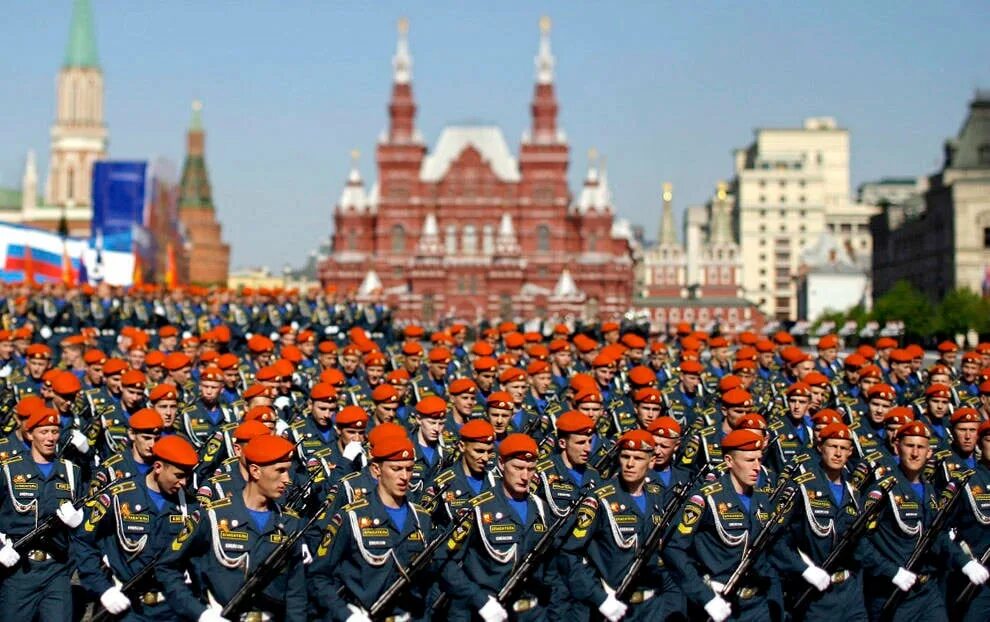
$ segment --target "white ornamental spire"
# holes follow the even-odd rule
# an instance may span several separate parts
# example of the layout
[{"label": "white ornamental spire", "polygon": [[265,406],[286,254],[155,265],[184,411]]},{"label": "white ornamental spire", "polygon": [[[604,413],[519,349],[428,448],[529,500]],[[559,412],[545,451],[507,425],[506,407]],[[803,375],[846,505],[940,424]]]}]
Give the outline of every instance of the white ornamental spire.
[{"label": "white ornamental spire", "polygon": [[37,207],[37,173],[35,161],[35,155],[33,150],[29,150],[27,155],[24,175],[22,179],[22,212]]},{"label": "white ornamental spire", "polygon": [[539,23],[541,34],[539,52],[535,59],[537,84],[549,84],[553,83],[553,75],[555,60],[552,54],[550,44],[550,37],[551,21],[548,16],[542,16]]},{"label": "white ornamental spire", "polygon": [[578,296],[581,294],[568,268],[564,268],[554,288],[552,295],[556,298],[568,298]]},{"label": "white ornamental spire", "polygon": [[366,207],[368,203],[362,179],[357,164],[360,153],[356,149],[351,152],[352,166],[349,174],[347,183],[343,191],[339,202],[340,208],[344,210],[363,211]]},{"label": "white ornamental spire", "polygon": [[399,19],[397,28],[398,34],[396,52],[392,59],[393,73],[393,81],[397,84],[407,84],[411,82],[412,60],[408,44],[408,19],[404,17]]},{"label": "white ornamental spire", "polygon": [[439,232],[439,227],[434,213],[431,212],[426,215],[418,243],[417,254],[424,255],[437,255],[442,254],[443,250],[440,239]]},{"label": "white ornamental spire", "polygon": [[358,296],[369,296],[383,289],[383,285],[375,270],[369,270],[366,274],[357,292]]},{"label": "white ornamental spire", "polygon": [[512,218],[509,213],[503,213],[498,230],[496,242],[496,253],[500,255],[511,255],[521,253],[516,234]]}]

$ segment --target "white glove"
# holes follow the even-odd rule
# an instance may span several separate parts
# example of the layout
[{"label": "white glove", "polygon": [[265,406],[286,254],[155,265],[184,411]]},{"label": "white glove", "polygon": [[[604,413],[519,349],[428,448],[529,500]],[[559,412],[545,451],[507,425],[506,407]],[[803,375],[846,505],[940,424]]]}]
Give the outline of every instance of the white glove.
[{"label": "white glove", "polygon": [[709,585],[717,595],[721,595],[724,590],[724,584],[716,581],[710,581]]},{"label": "white glove", "polygon": [[901,590],[905,592],[909,591],[913,586],[917,579],[917,575],[914,573],[909,571],[902,567],[899,567],[894,577],[892,578],[892,582]]},{"label": "white glove", "polygon": [[978,585],[983,585],[990,577],[990,572],[975,559],[970,561],[963,566],[962,571],[973,584]]},{"label": "white glove", "polygon": [[286,432],[291,428],[285,421],[280,418],[277,418],[275,424],[275,434],[278,436],[284,436]]},{"label": "white glove", "polygon": [[731,605],[720,596],[716,595],[712,600],[705,604],[704,608],[714,622],[722,622],[728,618],[731,614]]},{"label": "white glove", "polygon": [[345,447],[342,453],[344,458],[350,461],[352,461],[358,456],[363,454],[363,447],[361,441],[350,441]]},{"label": "white glove", "polygon": [[40,336],[46,341],[52,336],[53,332],[50,327],[46,325],[41,328],[39,332]]},{"label": "white glove", "polygon": [[505,622],[508,618],[508,614],[499,602],[493,597],[490,595],[486,603],[479,611],[479,613],[485,622]]},{"label": "white glove", "polygon": [[347,607],[352,613],[347,617],[346,622],[371,622],[371,619],[365,610],[353,604],[348,604]]},{"label": "white glove", "polygon": [[131,602],[123,593],[119,587],[113,586],[100,595],[100,602],[107,611],[113,615],[117,615],[122,613],[131,606]]},{"label": "white glove", "polygon": [[274,399],[273,405],[276,410],[283,410],[291,405],[291,401],[289,397],[285,395],[281,395]]},{"label": "white glove", "polygon": [[610,622],[618,622],[625,614],[627,610],[627,605],[616,598],[613,593],[609,593],[607,598],[597,607],[601,614]]},{"label": "white glove", "polygon": [[813,586],[819,591],[825,591],[829,586],[831,582],[831,576],[824,570],[816,565],[810,564],[803,572],[801,576],[807,582]]},{"label": "white glove", "polygon": [[308,565],[312,563],[313,559],[310,551],[307,544],[303,543],[301,547],[302,561],[304,565]]},{"label": "white glove", "polygon": [[5,540],[3,547],[0,550],[0,563],[5,567],[10,568],[16,565],[20,559],[20,555],[13,547],[11,542]]},{"label": "white glove", "polygon": [[222,609],[215,606],[210,606],[201,613],[198,619],[198,622],[229,622],[231,621],[222,616]]},{"label": "white glove", "polygon": [[90,445],[86,436],[78,430],[74,429],[71,432],[69,441],[72,446],[77,449],[78,452],[84,454],[89,451]]},{"label": "white glove", "polygon": [[71,502],[65,501],[59,507],[56,513],[58,518],[67,526],[74,529],[82,523],[84,516],[84,514],[82,510],[75,508]]}]

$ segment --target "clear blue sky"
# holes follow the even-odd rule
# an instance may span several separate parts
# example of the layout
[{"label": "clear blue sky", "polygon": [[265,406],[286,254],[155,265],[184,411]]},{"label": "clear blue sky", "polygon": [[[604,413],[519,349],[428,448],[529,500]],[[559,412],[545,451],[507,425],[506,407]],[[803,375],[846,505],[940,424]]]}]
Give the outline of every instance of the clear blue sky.
[{"label": "clear blue sky", "polygon": [[[419,127],[431,146],[444,125],[464,120],[498,123],[514,151],[528,122],[540,14],[551,15],[560,119],[572,145],[571,190],[577,193],[590,146],[606,155],[618,214],[646,227],[648,238],[656,233],[661,182],[673,182],[677,211],[710,195],[716,181],[732,176],[731,149],[750,143],[755,127],[798,126],[805,116],[831,115],[851,131],[853,184],[887,175],[916,175],[933,171],[939,165],[942,141],[957,132],[976,86],[990,87],[990,7],[984,2],[705,3],[702,8],[666,2],[508,3],[494,11],[463,2],[393,3],[93,0],[99,54],[106,80],[106,111],[112,158],[166,157],[181,167],[190,101],[203,99],[209,170],[224,234],[233,247],[233,266],[300,264],[308,251],[330,235],[332,209],[347,173],[351,148],[362,150],[362,173],[370,179],[375,138],[385,126],[396,18],[409,15]],[[8,2],[0,26],[4,60],[0,65],[3,136],[0,151],[0,185],[19,185],[26,149],[36,149],[43,178],[46,174],[49,127],[54,115],[54,77],[65,53],[71,2]]]}]

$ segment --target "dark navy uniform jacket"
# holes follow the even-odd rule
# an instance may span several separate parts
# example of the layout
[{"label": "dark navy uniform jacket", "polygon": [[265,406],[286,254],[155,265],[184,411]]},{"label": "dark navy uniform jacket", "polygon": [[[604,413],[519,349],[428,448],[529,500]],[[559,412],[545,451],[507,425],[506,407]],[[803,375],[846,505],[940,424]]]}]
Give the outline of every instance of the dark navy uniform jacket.
[{"label": "dark navy uniform jacket", "polygon": [[458,462],[438,474],[421,497],[421,505],[427,508],[433,506],[438,494],[442,497],[431,515],[436,525],[448,525],[463,507],[468,507],[471,499],[496,485],[496,479],[492,470],[484,472],[479,490],[475,492],[466,475],[462,464]]},{"label": "dark navy uniform jacket", "polygon": [[555,518],[564,515],[573,501],[598,485],[601,478],[597,471],[591,466],[586,466],[583,475],[583,481],[577,482],[564,463],[561,453],[556,451],[547,459],[537,464],[538,486],[538,493],[547,504],[548,508]]},{"label": "dark navy uniform jacket", "polygon": [[[185,570],[200,578],[204,587],[221,606],[225,605],[250,575],[284,539],[303,527],[298,516],[282,509],[275,504],[270,504],[270,515],[265,526],[259,529],[245,505],[241,494],[235,494],[204,506],[199,516],[191,516],[178,536],[173,540],[158,566],[157,577],[163,585],[168,603],[181,616],[196,620],[206,607],[206,601],[197,597],[184,581]],[[302,622],[306,620],[307,596],[300,544],[285,570],[263,590],[263,594],[256,599],[258,611],[272,613],[279,620]]]},{"label": "dark navy uniform jacket", "polygon": [[[0,495],[0,531],[13,541],[27,534],[48,517],[54,514],[61,504],[83,496],[79,468],[67,460],[54,461],[50,474],[45,476],[32,458],[30,450],[3,461],[0,467],[0,485],[3,489]],[[57,558],[65,561],[69,542],[67,529],[58,521],[54,536],[34,543],[32,549],[43,550]]]}]

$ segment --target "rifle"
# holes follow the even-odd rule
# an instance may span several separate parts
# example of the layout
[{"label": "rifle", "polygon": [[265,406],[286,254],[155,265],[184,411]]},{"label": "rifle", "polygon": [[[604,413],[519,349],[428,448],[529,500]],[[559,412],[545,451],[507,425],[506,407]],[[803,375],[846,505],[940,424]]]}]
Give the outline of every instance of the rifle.
[{"label": "rifle", "polygon": [[620,449],[620,444],[616,441],[611,441],[612,443],[603,455],[591,465],[595,470],[601,473],[606,466],[610,465],[618,454]]},{"label": "rifle", "polygon": [[769,518],[766,524],[758,534],[749,547],[745,550],[739,563],[726,582],[722,591],[722,596],[727,600],[732,598],[738,586],[746,577],[752,569],[758,557],[775,539],[778,531],[784,520],[791,510],[793,498],[796,493],[796,489],[792,487],[786,487],[780,496],[780,501]]},{"label": "rifle", "polygon": [[[903,568],[911,572],[916,568],[921,560],[933,547],[939,534],[945,528],[953,508],[960,497],[959,487],[964,486],[973,475],[973,471],[969,471],[965,476],[958,481],[950,481],[945,488],[950,496],[943,500],[942,504],[928,529],[924,530]],[[881,611],[881,619],[887,620],[891,619],[896,609],[907,594],[896,586],[885,602]]]},{"label": "rifle", "polygon": [[[48,515],[42,522],[36,524],[36,527],[26,534],[12,543],[13,548],[19,552],[27,546],[36,540],[47,536],[52,529],[60,522],[61,522],[56,513]],[[78,510],[91,502],[115,485],[118,482],[111,482],[92,492],[88,496],[77,502],[73,502],[73,507]]]},{"label": "rifle", "polygon": [[419,573],[426,569],[437,549],[447,541],[466,516],[471,512],[471,508],[463,508],[454,518],[450,525],[438,537],[433,540],[418,554],[411,560],[405,570],[400,572],[399,576],[379,597],[369,608],[369,616],[374,620],[382,619],[385,615],[393,609],[396,600],[406,587],[412,584],[413,578]]},{"label": "rifle", "polygon": [[285,538],[258,566],[226,604],[221,613],[222,617],[232,620],[239,619],[243,610],[248,608],[253,604],[258,593],[266,587],[283,569],[286,564],[290,561],[290,557],[296,545],[308,529],[314,524],[318,517],[330,508],[336,500],[336,492],[337,486],[335,485],[319,508],[300,530]]},{"label": "rifle", "polygon": [[[956,599],[955,605],[961,609],[966,607],[975,596],[977,591],[981,587],[971,582],[967,582],[966,586]],[[980,564],[986,567],[990,560],[990,547],[988,547],[979,559]]]},{"label": "rifle", "polygon": [[708,465],[706,465],[688,481],[676,486],[671,497],[663,508],[661,522],[653,527],[642,545],[638,550],[625,576],[615,591],[615,598],[625,602],[633,591],[635,581],[650,556],[662,546],[662,541],[677,512],[689,493],[708,470]]},{"label": "rifle", "polygon": [[[822,569],[831,574],[837,569],[840,563],[856,544],[866,529],[868,524],[879,514],[883,507],[882,501],[883,497],[893,486],[894,480],[889,478],[881,481],[878,485],[878,489],[870,492],[862,510],[855,520],[836,543],[821,565]],[[807,605],[809,600],[817,591],[813,586],[810,586],[798,597],[790,611],[799,612]]]},{"label": "rifle", "polygon": [[[142,584],[153,575],[157,563],[162,554],[158,554],[150,562],[139,571],[129,580],[121,585],[120,590],[125,596],[137,586]],[[115,616],[109,612],[97,602],[98,612],[93,615],[89,622],[105,622],[114,618]]]}]

